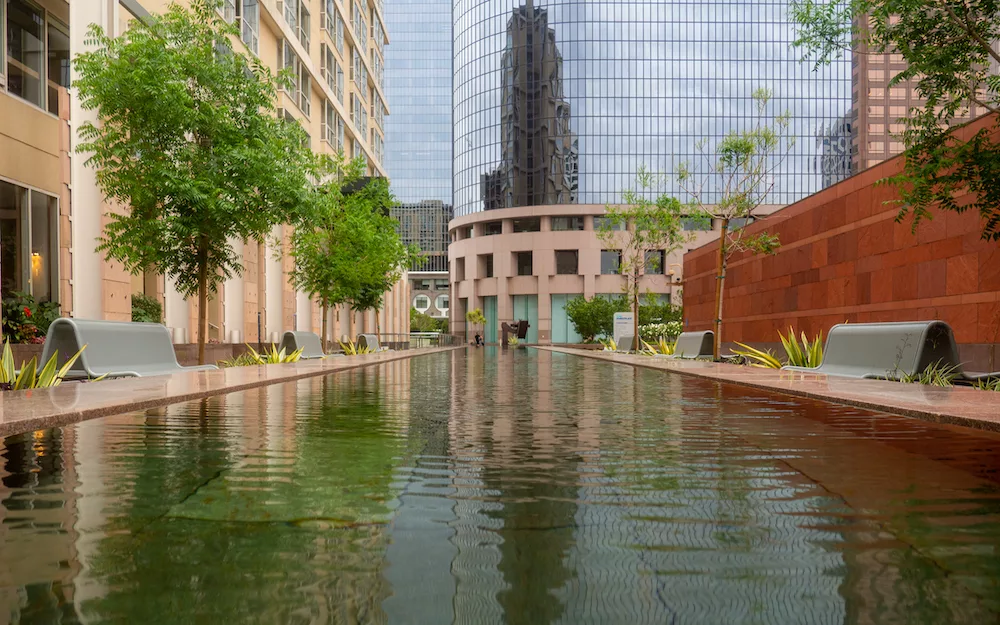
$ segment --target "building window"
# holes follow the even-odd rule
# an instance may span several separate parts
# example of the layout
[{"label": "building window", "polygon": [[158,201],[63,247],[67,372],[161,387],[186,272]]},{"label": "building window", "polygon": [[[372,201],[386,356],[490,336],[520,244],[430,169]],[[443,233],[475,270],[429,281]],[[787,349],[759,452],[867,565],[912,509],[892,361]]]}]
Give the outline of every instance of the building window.
[{"label": "building window", "polygon": [[533,253],[530,251],[522,251],[520,252],[514,252],[515,262],[518,277],[519,276],[529,276],[533,275]]},{"label": "building window", "polygon": [[45,52],[44,39],[44,14],[41,8],[25,0],[6,0],[6,16],[7,88],[10,93],[40,107],[44,106],[44,94],[43,85]]},{"label": "building window", "polygon": [[535,218],[513,219],[513,233],[530,232],[536,232],[540,231],[540,218]]},{"label": "building window", "polygon": [[466,272],[465,271],[465,258],[458,258],[455,262],[455,280],[458,282],[464,281]]},{"label": "building window", "polygon": [[580,231],[584,230],[584,218],[580,216],[560,216],[551,218],[551,231]]},{"label": "building window", "polygon": [[324,0],[323,2],[321,16],[323,27],[332,42],[336,40],[336,23],[337,11],[335,7],[334,0]]},{"label": "building window", "polygon": [[555,256],[556,274],[561,275],[574,275],[578,274],[578,264],[579,254],[578,250],[560,250],[555,252]]},{"label": "building window", "polygon": [[483,236],[487,236],[498,235],[502,233],[502,222],[498,221],[492,222],[487,222],[482,225]]},{"label": "building window", "polygon": [[462,238],[466,239],[471,238],[474,236],[473,227],[469,226],[462,231],[464,234]]},{"label": "building window", "polygon": [[50,17],[47,26],[47,57],[48,61],[47,69],[48,100],[47,105],[48,111],[58,117],[59,111],[58,87],[68,89],[70,85],[70,46],[68,28]]},{"label": "building window", "polygon": [[0,180],[0,277],[0,297],[6,298],[14,291],[28,292],[41,301],[53,301],[58,293],[58,200],[54,197]]},{"label": "building window", "polygon": [[424,313],[430,308],[430,299],[425,295],[417,295],[414,299],[413,307],[419,312]]},{"label": "building window", "polygon": [[594,231],[608,230],[619,231],[624,230],[624,224],[621,220],[616,220],[606,217],[602,217],[594,216]]},{"label": "building window", "polygon": [[601,275],[611,275],[620,273],[621,257],[621,250],[601,250]]},{"label": "building window", "polygon": [[712,219],[708,217],[682,217],[681,224],[684,231],[711,231],[713,227]]},{"label": "building window", "polygon": [[357,38],[356,45],[363,51],[367,50],[368,27],[360,4],[355,3],[353,12],[355,35]]},{"label": "building window", "polygon": [[285,88],[286,93],[306,116],[310,116],[311,108],[311,84],[308,71],[288,41],[283,40],[282,69],[290,68],[295,78],[291,93]]},{"label": "building window", "polygon": [[490,278],[494,277],[494,258],[493,254],[484,254],[479,256],[480,272],[481,277],[486,278]]},{"label": "building window", "polygon": [[665,250],[647,250],[645,253],[645,274],[651,274],[660,275],[664,274],[665,268]]},{"label": "building window", "polygon": [[335,41],[337,50],[343,54],[344,48],[344,33],[345,27],[343,21],[338,12],[335,17],[336,27],[336,37]]},{"label": "building window", "polygon": [[332,103],[324,99],[324,112],[322,121],[321,138],[325,141],[332,147],[336,147],[338,143],[338,115]]},{"label": "building window", "polygon": [[742,229],[754,221],[750,218],[734,218],[729,221],[727,229],[730,232]]},{"label": "building window", "polygon": [[311,23],[309,11],[301,0],[284,0],[284,19],[296,35],[308,53],[310,46],[310,27]]},{"label": "building window", "polygon": [[438,296],[435,301],[435,308],[439,311],[443,313],[447,313],[449,306],[449,296],[445,294]]},{"label": "building window", "polygon": [[241,38],[251,52],[255,55],[259,53],[259,9],[258,0],[238,0],[236,7],[241,31]]}]

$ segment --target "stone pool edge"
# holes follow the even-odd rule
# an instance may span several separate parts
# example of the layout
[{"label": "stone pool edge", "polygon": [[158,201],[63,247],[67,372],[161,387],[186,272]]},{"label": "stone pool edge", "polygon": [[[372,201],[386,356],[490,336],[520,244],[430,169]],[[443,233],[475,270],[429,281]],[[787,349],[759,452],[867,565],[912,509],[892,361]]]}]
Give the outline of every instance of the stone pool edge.
[{"label": "stone pool edge", "polygon": [[204,371],[183,372],[164,376],[107,380],[99,383],[65,383],[54,388],[0,393],[0,437],[70,425],[88,420],[217,396],[280,383],[291,382],[410,358],[466,348],[461,346],[425,348],[307,361],[284,365],[267,365]]},{"label": "stone pool edge", "polygon": [[[930,387],[878,380],[838,379],[832,382],[825,374],[810,374],[754,368],[731,364],[669,359],[601,351],[537,345],[538,349],[685,375],[787,395],[835,403],[943,424],[1000,433],[1000,394],[991,397],[990,392],[964,387]],[[830,388],[834,383],[852,387],[848,390]]]}]

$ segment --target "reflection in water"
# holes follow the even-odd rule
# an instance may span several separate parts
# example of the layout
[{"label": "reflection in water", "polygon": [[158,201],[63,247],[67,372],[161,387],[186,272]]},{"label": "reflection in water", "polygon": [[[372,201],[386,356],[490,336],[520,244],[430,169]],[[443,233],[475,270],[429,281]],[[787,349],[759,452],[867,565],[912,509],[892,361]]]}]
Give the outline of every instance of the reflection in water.
[{"label": "reflection in water", "polygon": [[1000,494],[996,436],[548,352],[486,350],[448,353],[8,438],[0,449],[0,620],[24,623],[122,622],[409,623],[994,623],[1000,613]]}]

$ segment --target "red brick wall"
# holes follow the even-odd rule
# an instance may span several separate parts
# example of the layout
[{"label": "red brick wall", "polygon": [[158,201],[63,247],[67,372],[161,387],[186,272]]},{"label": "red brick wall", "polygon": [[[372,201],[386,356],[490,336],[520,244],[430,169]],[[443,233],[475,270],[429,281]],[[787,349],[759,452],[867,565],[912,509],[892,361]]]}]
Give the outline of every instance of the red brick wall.
[{"label": "red brick wall", "polygon": [[[952,326],[959,344],[996,344],[1000,339],[1000,244],[981,240],[981,223],[976,213],[937,212],[913,234],[909,220],[896,224],[897,207],[883,203],[897,197],[892,185],[875,185],[877,181],[901,170],[902,160],[898,157],[867,170],[839,184],[785,208],[749,227],[751,232],[767,230],[778,235],[782,245],[775,256],[734,255],[730,261],[723,306],[723,342],[771,343],[777,340],[777,331],[790,327],[813,334],[826,331],[835,323],[941,319]],[[717,242],[693,250],[684,256],[684,305],[687,331],[712,328]],[[982,119],[957,132],[967,134],[982,128],[989,120]]]}]

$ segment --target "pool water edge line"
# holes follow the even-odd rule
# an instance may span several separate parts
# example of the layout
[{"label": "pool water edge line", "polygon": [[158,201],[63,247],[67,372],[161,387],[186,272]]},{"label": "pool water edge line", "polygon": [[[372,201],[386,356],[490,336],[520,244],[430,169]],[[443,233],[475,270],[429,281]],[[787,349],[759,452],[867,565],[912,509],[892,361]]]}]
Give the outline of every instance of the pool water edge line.
[{"label": "pool water edge line", "polygon": [[[668,374],[677,374],[690,376],[725,384],[730,384],[790,396],[817,400],[881,412],[887,414],[918,419],[939,424],[963,427],[1000,434],[1000,422],[929,410],[924,410],[908,407],[825,394],[804,390],[776,386],[765,383],[719,377],[692,369],[659,367],[647,357],[628,354],[605,355],[602,351],[544,346],[537,346],[538,349],[590,358],[616,364],[629,365],[653,370]],[[740,365],[729,365],[733,367],[745,368]],[[621,359],[627,356],[628,360]]]},{"label": "pool water edge line", "polygon": [[[304,371],[279,378],[262,379],[216,388],[192,391],[185,393],[150,399],[127,400],[115,405],[102,405],[59,413],[28,417],[12,421],[0,421],[0,438],[25,433],[71,425],[89,420],[140,411],[263,387],[297,381],[308,378],[332,375],[361,368],[375,366],[391,362],[465,348],[465,345],[386,352],[377,355],[379,359],[356,361],[364,356],[350,357],[342,367]],[[176,375],[195,375],[215,372],[184,372]],[[115,383],[115,379],[104,383]],[[127,378],[133,380],[142,378]]]}]

